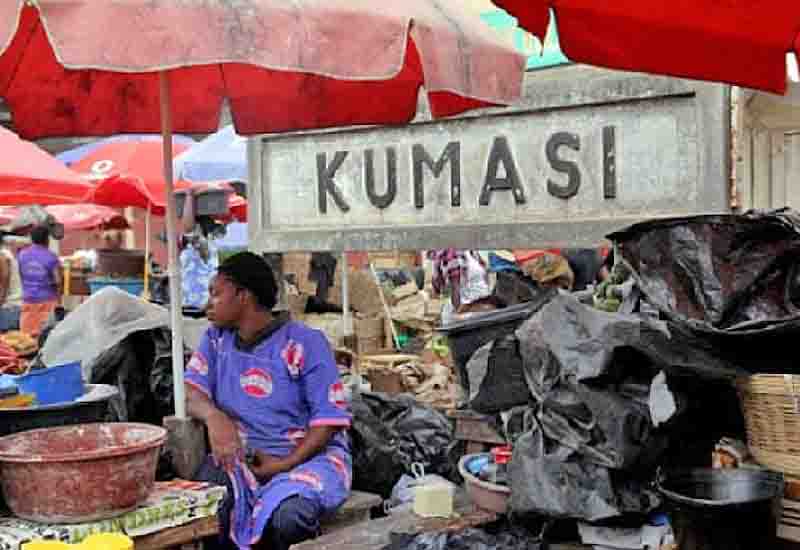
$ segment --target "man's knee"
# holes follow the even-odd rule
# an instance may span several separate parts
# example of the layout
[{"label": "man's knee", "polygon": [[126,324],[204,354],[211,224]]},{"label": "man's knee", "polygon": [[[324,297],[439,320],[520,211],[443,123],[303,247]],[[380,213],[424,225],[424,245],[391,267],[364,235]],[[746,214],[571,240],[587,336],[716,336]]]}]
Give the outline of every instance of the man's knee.
[{"label": "man's knee", "polygon": [[319,523],[320,509],[312,500],[297,496],[284,500],[273,513],[270,526],[276,536],[289,544],[295,544],[316,536],[319,531]]}]

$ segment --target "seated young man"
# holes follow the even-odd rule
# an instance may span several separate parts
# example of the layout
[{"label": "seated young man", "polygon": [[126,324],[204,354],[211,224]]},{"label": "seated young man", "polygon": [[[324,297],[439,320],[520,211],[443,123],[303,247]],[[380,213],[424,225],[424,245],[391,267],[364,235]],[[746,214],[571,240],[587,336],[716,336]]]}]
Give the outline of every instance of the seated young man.
[{"label": "seated young man", "polygon": [[207,331],[186,372],[188,414],[203,421],[207,427],[212,453],[197,478],[227,484],[230,493],[219,514],[223,543],[245,548],[254,546],[282,550],[318,534],[320,517],[337,509],[349,496],[353,472],[347,430],[352,420],[332,352],[324,334],[297,322],[286,321],[272,314],[277,292],[275,278],[265,259],[246,251],[225,261],[212,281],[207,315],[213,326]]}]

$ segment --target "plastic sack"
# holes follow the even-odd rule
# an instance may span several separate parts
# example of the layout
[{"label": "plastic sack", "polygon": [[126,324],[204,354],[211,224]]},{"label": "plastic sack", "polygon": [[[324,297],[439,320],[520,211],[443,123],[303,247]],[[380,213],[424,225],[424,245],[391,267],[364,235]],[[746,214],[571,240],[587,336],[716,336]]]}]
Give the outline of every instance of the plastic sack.
[{"label": "plastic sack", "polygon": [[524,404],[530,401],[532,397],[526,381],[517,338],[513,334],[498,339],[477,350],[467,364],[470,391],[469,400],[469,409],[484,414],[492,414]]},{"label": "plastic sack", "polygon": [[430,532],[418,534],[391,534],[392,542],[381,550],[539,550],[543,547],[541,538],[520,527],[503,527],[499,529],[484,529],[468,528],[452,532]]},{"label": "plastic sack", "polygon": [[514,446],[512,460],[509,466],[509,475],[511,491],[510,507],[513,512],[519,514],[537,514],[557,518],[575,518],[593,522],[630,513],[647,513],[660,503],[656,495],[634,480],[587,460],[576,452],[545,437],[540,429],[534,429],[519,437]]},{"label": "plastic sack", "polygon": [[449,457],[449,451],[454,442],[451,423],[443,414],[418,402],[410,395],[403,394],[391,396],[378,393],[359,392],[354,394],[352,403],[353,421],[351,430],[354,478],[353,489],[379,494],[387,499],[403,474],[412,474],[411,464],[420,463],[426,472],[439,475],[448,479],[455,479],[455,468]]},{"label": "plastic sack", "polygon": [[582,381],[598,378],[606,374],[616,349],[625,346],[635,346],[639,343],[643,326],[668,338],[669,334],[664,323],[635,315],[628,315],[599,311],[581,303],[573,297],[565,294],[559,294],[519,327],[516,332],[528,384],[532,394],[538,401],[542,401],[552,389],[562,381]]},{"label": "plastic sack", "polygon": [[627,470],[637,464],[643,451],[650,445],[653,430],[647,405],[616,392],[591,388],[580,384],[574,386],[561,386],[551,391],[541,405],[537,417],[544,435],[577,452],[587,461],[610,468]]},{"label": "plastic sack", "polygon": [[749,212],[743,215],[715,215],[652,221],[634,225],[607,237],[621,245],[622,257],[632,268],[639,286],[647,298],[661,313],[674,320],[689,320],[699,327],[721,330],[741,330],[766,321],[781,322],[798,315],[798,306],[791,299],[797,286],[796,276],[800,243],[800,216],[789,208],[770,212]]},{"label": "plastic sack", "polygon": [[384,511],[389,514],[399,511],[404,511],[412,509],[415,500],[416,488],[421,486],[446,485],[452,487],[455,491],[455,485],[441,476],[433,474],[426,475],[424,468],[421,464],[412,464],[412,475],[403,474],[392,490],[390,498],[384,502]]},{"label": "plastic sack", "polygon": [[151,304],[122,290],[108,286],[90,297],[52,330],[41,352],[41,360],[48,367],[76,361],[82,362],[84,380],[92,380],[92,364],[101,353],[113,347],[130,334],[135,332],[169,326],[169,314],[165,308]]}]

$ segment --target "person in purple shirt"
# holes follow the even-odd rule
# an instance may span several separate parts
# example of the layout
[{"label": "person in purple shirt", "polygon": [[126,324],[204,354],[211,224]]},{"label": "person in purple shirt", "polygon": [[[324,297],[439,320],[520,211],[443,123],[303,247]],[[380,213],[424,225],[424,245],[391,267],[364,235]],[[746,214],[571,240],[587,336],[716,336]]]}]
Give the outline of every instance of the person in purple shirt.
[{"label": "person in purple shirt", "polygon": [[60,261],[57,255],[49,250],[49,228],[42,226],[36,226],[31,233],[32,244],[19,252],[17,259],[23,292],[23,302],[20,320],[20,329],[34,338],[38,336],[47,320],[58,304],[60,299],[63,279]]},{"label": "person in purple shirt", "polygon": [[219,514],[223,546],[245,548],[256,545],[274,550],[282,550],[318,534],[320,517],[335,511],[349,496],[352,477],[352,463],[347,429],[351,423],[350,409],[330,346],[321,332],[272,314],[278,292],[275,279],[266,259],[247,251],[231,257],[221,265],[210,286],[210,299],[207,313],[211,324],[186,369],[187,406],[189,415],[206,423],[212,453],[195,478],[227,484],[229,492]]}]

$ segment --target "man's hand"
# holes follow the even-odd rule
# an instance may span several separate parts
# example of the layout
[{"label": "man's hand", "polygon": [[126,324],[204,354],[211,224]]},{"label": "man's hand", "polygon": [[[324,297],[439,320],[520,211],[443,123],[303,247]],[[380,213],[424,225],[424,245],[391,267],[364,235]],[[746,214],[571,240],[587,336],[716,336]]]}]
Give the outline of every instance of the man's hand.
[{"label": "man's hand", "polygon": [[217,464],[228,472],[233,468],[237,458],[243,458],[244,454],[237,426],[229,417],[222,412],[217,410],[207,418],[206,423],[209,436],[212,455]]},{"label": "man's hand", "polygon": [[267,483],[275,476],[291,469],[285,460],[265,453],[261,451],[256,450],[253,462],[250,467],[256,478],[262,483]]}]

